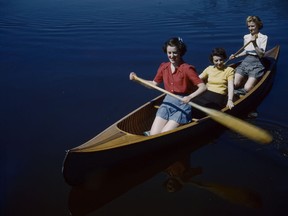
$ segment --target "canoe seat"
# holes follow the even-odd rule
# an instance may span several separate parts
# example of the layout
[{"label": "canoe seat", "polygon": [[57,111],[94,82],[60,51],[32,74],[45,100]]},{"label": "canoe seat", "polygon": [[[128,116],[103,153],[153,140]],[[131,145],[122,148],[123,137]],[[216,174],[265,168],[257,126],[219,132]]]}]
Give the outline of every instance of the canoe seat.
[{"label": "canoe seat", "polygon": [[144,106],[136,112],[126,117],[123,121],[119,122],[117,126],[122,130],[132,134],[143,135],[144,132],[149,131],[156,115],[157,110],[162,102],[163,98],[159,98],[159,99],[155,101],[151,101],[149,105]]}]

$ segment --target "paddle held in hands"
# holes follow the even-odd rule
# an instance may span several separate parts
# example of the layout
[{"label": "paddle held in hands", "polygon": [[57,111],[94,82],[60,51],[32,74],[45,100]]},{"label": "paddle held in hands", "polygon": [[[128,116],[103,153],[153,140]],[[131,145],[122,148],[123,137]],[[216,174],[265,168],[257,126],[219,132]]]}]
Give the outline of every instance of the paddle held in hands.
[{"label": "paddle held in hands", "polygon": [[[201,106],[195,103],[191,102],[187,103],[197,109],[205,113],[209,116],[215,121],[232,130],[256,142],[264,144],[267,144],[271,142],[273,138],[272,137],[268,132],[245,121],[235,117],[223,112],[209,108]],[[150,87],[169,95],[176,98],[182,101],[181,97],[163,89],[143,79],[138,77],[134,74],[133,76],[133,80],[137,81]]]}]

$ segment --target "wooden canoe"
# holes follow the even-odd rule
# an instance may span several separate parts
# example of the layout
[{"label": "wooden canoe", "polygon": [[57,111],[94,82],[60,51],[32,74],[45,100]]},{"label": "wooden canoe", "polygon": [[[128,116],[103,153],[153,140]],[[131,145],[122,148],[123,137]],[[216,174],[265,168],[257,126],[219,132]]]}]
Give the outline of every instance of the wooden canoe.
[{"label": "wooden canoe", "polygon": [[[189,140],[193,141],[196,149],[199,143],[203,143],[203,136],[207,136],[207,131],[215,130],[215,128],[219,128],[223,129],[220,124],[215,122],[208,116],[177,128],[167,132],[151,136],[145,136],[144,132],[149,130],[155,117],[157,111],[157,107],[161,104],[165,94],[163,94],[148,102],[118,121],[90,140],[77,147],[67,150],[63,165],[62,172],[67,183],[72,185],[79,184],[85,178],[86,172],[89,168],[100,169],[104,167],[110,167],[116,164],[139,157],[145,154],[152,154],[163,149],[174,148]],[[240,118],[244,116],[259,105],[265,97],[271,90],[276,71],[276,65],[281,46],[276,46],[265,53],[265,61],[266,71],[262,78],[252,90],[244,96],[241,97],[234,102],[235,106],[232,110],[225,108],[221,111]],[[238,62],[229,66],[235,67],[241,63]]]}]

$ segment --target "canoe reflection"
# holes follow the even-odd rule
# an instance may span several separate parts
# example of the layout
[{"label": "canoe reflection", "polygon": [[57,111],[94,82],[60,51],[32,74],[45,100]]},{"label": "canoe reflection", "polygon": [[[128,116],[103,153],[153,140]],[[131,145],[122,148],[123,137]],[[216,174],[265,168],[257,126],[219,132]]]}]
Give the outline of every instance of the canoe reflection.
[{"label": "canoe reflection", "polygon": [[192,179],[196,176],[198,180],[204,170],[200,167],[191,167],[190,162],[191,150],[187,147],[176,152],[171,150],[147,157],[140,158],[118,166],[104,170],[91,171],[83,184],[77,186],[73,186],[70,191],[68,204],[71,215],[75,216],[86,215],[97,210],[136,186],[148,180],[160,172],[166,172],[167,178],[162,185],[167,189],[168,192],[175,192],[186,187],[194,186],[208,191],[230,202],[248,207],[255,208],[261,207],[262,201],[260,196],[256,193],[252,191],[238,187],[230,186],[214,183],[210,183]]},{"label": "canoe reflection", "polygon": [[192,179],[193,177],[201,174],[203,169],[199,167],[195,168],[190,167],[189,160],[182,160],[176,162],[166,169],[168,175],[168,179],[164,182],[163,186],[165,187],[168,192],[175,192],[180,190],[184,187],[189,185],[203,189],[213,193],[222,198],[233,203],[252,208],[260,208],[262,205],[262,200],[259,194],[251,190],[239,187],[221,184],[201,181],[197,180],[197,181]]},{"label": "canoe reflection", "polygon": [[168,167],[173,163],[181,158],[185,151],[185,155],[190,154],[191,151],[195,150],[195,145],[192,145],[192,150],[189,145],[184,148],[176,150],[172,149],[151,154],[146,154],[132,160],[128,160],[112,167],[94,170],[90,170],[89,174],[86,173],[85,181],[80,185],[72,187],[69,196],[69,209],[72,215],[85,215],[96,210],[116,198],[138,185],[148,180]]}]

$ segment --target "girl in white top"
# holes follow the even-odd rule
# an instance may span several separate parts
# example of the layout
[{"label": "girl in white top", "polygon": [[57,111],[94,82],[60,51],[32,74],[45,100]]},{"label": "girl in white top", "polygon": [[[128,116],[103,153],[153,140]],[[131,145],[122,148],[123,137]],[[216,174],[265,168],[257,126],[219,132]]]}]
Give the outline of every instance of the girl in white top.
[{"label": "girl in white top", "polygon": [[[266,35],[260,33],[259,30],[263,28],[263,24],[261,20],[258,16],[247,16],[246,23],[250,33],[244,36],[244,45],[251,43],[246,46],[243,52],[236,56],[231,55],[229,59],[231,59],[242,56],[246,56],[242,62],[236,69],[235,77],[234,81],[235,89],[236,89],[242,86],[245,87],[239,91],[242,94],[244,94],[252,89],[257,82],[258,78],[260,78],[264,73],[265,68],[261,60],[264,55],[266,49],[268,38]],[[248,78],[245,84],[243,86],[243,81],[248,77]]]}]

